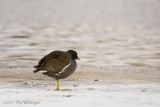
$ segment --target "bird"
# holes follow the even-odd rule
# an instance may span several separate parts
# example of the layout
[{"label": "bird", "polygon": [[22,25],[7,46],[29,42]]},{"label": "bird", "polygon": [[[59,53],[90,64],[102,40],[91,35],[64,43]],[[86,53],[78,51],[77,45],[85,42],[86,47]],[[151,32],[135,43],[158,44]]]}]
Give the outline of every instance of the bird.
[{"label": "bird", "polygon": [[76,70],[77,66],[76,59],[79,60],[81,59],[78,56],[76,51],[72,50],[64,51],[56,50],[49,53],[49,54],[45,56],[41,59],[39,61],[37,65],[33,67],[36,69],[32,72],[36,73],[40,71],[47,71],[43,73],[45,75],[53,78],[56,79],[57,83],[57,88],[55,90],[61,91],[60,90],[64,91],[69,89],[60,89],[59,86],[59,79],[63,79],[66,78],[72,74]]}]

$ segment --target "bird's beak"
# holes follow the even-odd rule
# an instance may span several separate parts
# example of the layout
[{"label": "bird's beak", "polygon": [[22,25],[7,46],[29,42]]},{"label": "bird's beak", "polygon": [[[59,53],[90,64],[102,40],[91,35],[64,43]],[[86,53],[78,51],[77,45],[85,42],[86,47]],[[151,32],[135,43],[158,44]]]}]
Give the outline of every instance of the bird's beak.
[{"label": "bird's beak", "polygon": [[80,59],[77,55],[77,58],[80,62]]}]

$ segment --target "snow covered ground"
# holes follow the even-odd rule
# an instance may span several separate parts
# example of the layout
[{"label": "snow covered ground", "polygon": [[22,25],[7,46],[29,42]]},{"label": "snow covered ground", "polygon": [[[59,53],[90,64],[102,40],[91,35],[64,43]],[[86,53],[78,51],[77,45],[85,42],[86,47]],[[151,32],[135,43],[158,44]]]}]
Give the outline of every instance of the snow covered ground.
[{"label": "snow covered ground", "polygon": [[160,95],[160,89],[159,91],[160,85],[158,84],[108,84],[101,82],[97,82],[92,85],[88,85],[84,83],[84,84],[80,86],[72,87],[68,86],[63,86],[61,87],[66,88],[70,87],[71,91],[54,91],[52,86],[52,88],[49,86],[45,85],[47,84],[38,84],[41,85],[35,88],[36,84],[22,84],[24,85],[20,84],[1,85],[0,94],[1,97],[0,102],[0,106],[5,107],[30,106],[33,107],[37,106],[38,107],[42,107],[47,106],[45,107],[54,106],[60,107],[67,106],[73,107],[75,106],[80,107],[84,106],[89,107],[101,107],[108,106],[117,107],[121,106],[126,107],[159,107],[160,103],[159,101]]},{"label": "snow covered ground", "polygon": [[59,107],[68,106],[72,107],[76,106],[81,107],[81,106],[92,107],[101,107],[108,106],[117,107],[121,106],[126,107],[159,107],[160,103],[159,101],[160,95],[160,67],[134,67],[118,66],[110,67],[112,66],[104,67],[105,66],[98,67],[86,65],[81,65],[73,75],[66,79],[60,80],[60,89],[68,89],[71,91],[55,91],[56,87],[56,82],[54,79],[47,77],[40,73],[34,74],[32,72],[31,64],[28,63],[29,66],[20,65],[8,66],[8,67],[4,65],[1,70],[0,83],[0,106],[4,107],[31,106],[43,107],[44,106],[55,106]]}]

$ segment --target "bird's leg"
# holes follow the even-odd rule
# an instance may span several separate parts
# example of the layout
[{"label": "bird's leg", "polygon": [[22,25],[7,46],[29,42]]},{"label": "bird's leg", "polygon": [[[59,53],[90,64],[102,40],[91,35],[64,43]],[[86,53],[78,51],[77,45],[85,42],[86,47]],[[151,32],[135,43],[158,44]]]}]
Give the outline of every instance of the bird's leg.
[{"label": "bird's leg", "polygon": [[57,89],[54,90],[61,91],[71,91],[68,89],[60,89],[59,86],[59,79],[55,79],[57,80]]},{"label": "bird's leg", "polygon": [[59,85],[59,79],[57,79],[57,89],[55,90],[60,90]]}]

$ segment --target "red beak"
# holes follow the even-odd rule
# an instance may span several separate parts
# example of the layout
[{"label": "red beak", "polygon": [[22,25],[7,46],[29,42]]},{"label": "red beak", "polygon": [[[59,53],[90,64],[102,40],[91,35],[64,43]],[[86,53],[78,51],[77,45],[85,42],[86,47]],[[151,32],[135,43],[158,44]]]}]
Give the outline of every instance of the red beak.
[{"label": "red beak", "polygon": [[81,61],[80,60],[80,59],[77,55],[77,60]]}]

